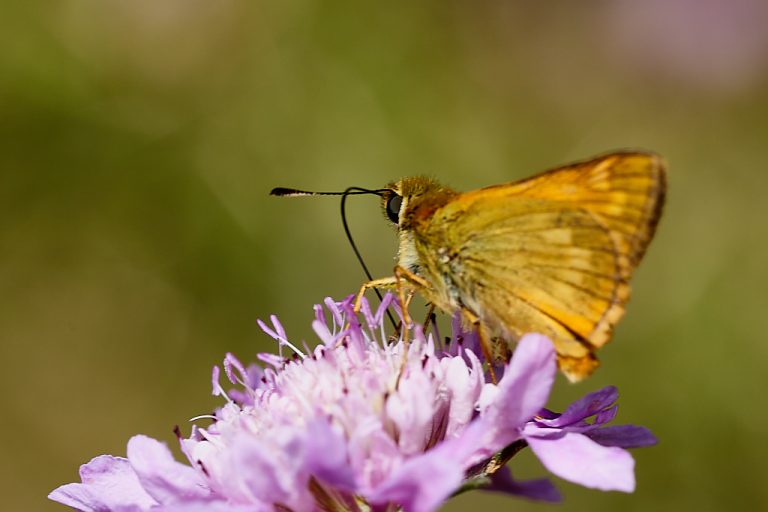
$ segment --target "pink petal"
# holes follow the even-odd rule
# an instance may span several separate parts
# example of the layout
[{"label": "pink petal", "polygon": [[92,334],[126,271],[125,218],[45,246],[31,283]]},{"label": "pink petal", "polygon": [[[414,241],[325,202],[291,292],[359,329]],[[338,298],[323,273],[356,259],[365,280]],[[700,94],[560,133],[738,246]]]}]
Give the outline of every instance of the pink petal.
[{"label": "pink petal", "polygon": [[521,427],[544,407],[555,378],[556,364],[554,347],[551,341],[543,335],[535,334],[527,334],[522,337],[502,378],[498,385],[498,391],[487,411],[490,420],[500,428],[516,428]]},{"label": "pink petal", "polygon": [[[287,456],[296,452],[297,440],[292,432],[285,432],[284,439],[269,439],[274,445],[268,445],[248,433],[240,433],[228,449],[227,457],[220,461],[221,466],[218,470],[218,484],[222,486],[223,495],[250,503],[264,503],[281,502],[289,506],[294,504],[294,500],[306,501],[307,497],[307,481],[303,478],[299,481],[295,472],[297,468],[292,464],[286,464],[280,455]],[[295,497],[285,483],[292,480],[296,487]]]},{"label": "pink petal", "polygon": [[408,378],[401,380],[396,392],[390,395],[386,402],[385,409],[387,417],[394,422],[400,434],[398,444],[402,453],[408,455],[422,452],[435,414],[435,394],[434,383],[424,374],[415,372]]},{"label": "pink petal", "polygon": [[325,421],[319,419],[307,425],[305,440],[306,444],[304,458],[302,465],[304,471],[316,478],[321,482],[340,490],[355,491],[355,476],[350,463],[345,439]]},{"label": "pink petal", "polygon": [[563,437],[550,439],[531,437],[526,437],[529,445],[535,454],[547,469],[556,475],[566,480],[588,487],[606,491],[611,490],[633,492],[635,487],[634,460],[628,452],[620,448],[601,446],[584,435],[576,433],[566,433]]},{"label": "pink petal", "polygon": [[64,485],[56,489],[49,494],[50,499],[82,511],[97,511],[121,509],[147,510],[157,503],[141,486],[136,474],[127,459],[102,455],[81,466],[80,471],[81,483],[73,483]]},{"label": "pink petal", "polygon": [[357,477],[359,484],[364,491],[373,488],[388,477],[400,464],[403,457],[392,437],[382,430],[382,424],[371,421],[367,421],[359,426],[352,434],[349,441],[349,450],[350,464]]},{"label": "pink petal", "polygon": [[316,320],[312,322],[312,327],[315,333],[325,346],[331,346],[335,343],[336,339],[325,322],[323,322]]},{"label": "pink petal", "polygon": [[461,357],[443,359],[446,373],[444,382],[450,392],[450,403],[449,420],[445,436],[450,437],[465,427],[472,418],[475,412],[475,408],[483,383],[483,374],[479,363],[473,353],[468,352],[472,364],[470,368]]},{"label": "pink petal", "polygon": [[403,510],[410,512],[430,512],[435,510],[459,488],[463,480],[464,470],[459,461],[454,460],[443,451],[435,449],[420,456],[410,459],[392,473],[392,475],[372,492],[366,496],[370,502],[376,504],[395,503],[401,506]]},{"label": "pink petal", "polygon": [[[612,386],[607,386],[597,391],[590,393],[569,405],[563,413],[554,419],[544,419],[537,421],[541,424],[552,427],[562,427],[576,424],[607,409],[618,400],[618,391],[616,387]],[[602,419],[601,424],[613,418],[612,417]]]},{"label": "pink petal", "polygon": [[202,476],[193,468],[175,461],[172,454],[165,444],[143,435],[136,435],[129,440],[127,450],[128,458],[144,489],[161,504],[168,504],[205,499],[209,497],[211,492]]},{"label": "pink petal", "polygon": [[494,492],[498,492],[527,498],[533,500],[557,503],[562,501],[562,497],[556,487],[547,478],[533,480],[521,481],[513,479],[509,468],[505,466],[501,468],[490,476],[491,483],[489,487],[482,488],[482,490]]},{"label": "pink petal", "polygon": [[[274,506],[263,504],[234,504],[223,502],[187,502],[187,503],[171,505],[165,505],[160,509],[156,509],[160,512],[274,512]],[[119,512],[134,512],[121,509]]]},{"label": "pink petal", "polygon": [[632,425],[617,425],[615,426],[609,426],[589,431],[585,433],[592,440],[604,446],[617,446],[623,448],[632,448],[652,446],[658,443],[658,441],[651,431],[645,427]]}]

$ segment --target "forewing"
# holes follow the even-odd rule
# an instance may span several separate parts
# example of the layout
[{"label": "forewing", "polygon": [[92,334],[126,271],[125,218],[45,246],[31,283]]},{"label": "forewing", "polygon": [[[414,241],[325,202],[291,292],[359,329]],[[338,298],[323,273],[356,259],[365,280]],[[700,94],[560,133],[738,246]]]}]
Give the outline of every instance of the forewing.
[{"label": "forewing", "polygon": [[666,190],[665,168],[662,159],[653,153],[626,152],[612,154],[552,170],[522,181],[506,185],[495,186],[464,194],[461,198],[470,203],[484,197],[521,197],[551,201],[559,205],[591,214],[610,231],[617,241],[619,255],[627,259],[621,261],[622,270],[630,275],[641,259],[655,231],[663,206]]},{"label": "forewing", "polygon": [[454,281],[447,286],[460,292],[460,301],[494,330],[508,336],[517,337],[527,332],[540,332],[551,336],[556,344],[561,368],[570,378],[577,380],[589,374],[597,364],[592,352],[609,341],[614,324],[620,319],[629,296],[628,280],[650,241],[659,216],[664,194],[664,171],[660,159],[654,155],[638,153],[620,153],[550,171],[521,182],[491,187],[461,195],[437,211],[431,220],[415,230],[422,252],[448,248],[448,253],[439,258],[425,254],[424,259],[441,262],[438,273]]}]

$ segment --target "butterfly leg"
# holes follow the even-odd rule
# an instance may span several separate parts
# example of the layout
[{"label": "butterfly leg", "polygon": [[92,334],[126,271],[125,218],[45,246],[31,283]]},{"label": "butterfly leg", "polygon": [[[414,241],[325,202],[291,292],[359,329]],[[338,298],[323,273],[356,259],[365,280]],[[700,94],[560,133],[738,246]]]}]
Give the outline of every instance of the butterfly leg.
[{"label": "butterfly leg", "polygon": [[[403,289],[402,282],[403,279],[396,274],[396,275],[367,282],[362,285],[355,298],[353,309],[354,313],[359,313],[362,303],[362,299],[365,293],[369,289],[396,289],[398,293],[398,297],[403,311],[403,317],[408,321],[405,323],[410,323],[410,318],[407,316],[408,306],[413,296],[414,292],[410,291],[406,300]],[[392,320],[396,331],[395,334],[398,335],[402,326],[402,321],[399,325],[395,323],[393,317],[388,313]],[[406,335],[405,343],[407,347],[408,340],[407,337],[409,331],[406,330]]]},{"label": "butterfly leg", "polygon": [[[354,306],[354,310],[356,313],[360,311],[363,296],[366,290],[373,288],[396,289],[401,307],[403,321],[402,325],[406,327],[403,333],[403,348],[401,366],[395,384],[396,390],[406,366],[410,332],[407,328],[412,324],[409,312],[409,305],[417,289],[422,288],[429,288],[429,283],[418,275],[400,266],[396,266],[393,272],[394,276],[375,280],[365,283],[357,294]],[[435,307],[433,305],[429,315]]]},{"label": "butterfly leg", "polygon": [[[398,265],[394,270],[394,277],[397,283],[398,298],[401,306],[404,330],[403,337],[403,348],[401,364],[395,384],[396,389],[401,378],[406,366],[408,350],[410,342],[410,332],[408,328],[412,323],[409,311],[409,306],[417,288],[425,288],[429,287],[429,283],[425,280],[412,272]],[[404,282],[410,284],[407,297],[406,297]]]},{"label": "butterfly leg", "polygon": [[426,334],[427,328],[430,323],[434,325],[436,323],[435,310],[436,307],[434,303],[429,303],[428,310],[425,319],[423,323],[423,329]]},{"label": "butterfly leg", "polygon": [[362,285],[356,296],[353,308],[355,313],[359,313],[361,306],[363,296],[368,289],[391,289],[399,287],[399,280],[394,276],[368,281]]},{"label": "butterfly leg", "polygon": [[[401,367],[395,383],[395,389],[396,389],[406,365],[410,332],[407,328],[412,323],[409,313],[408,308],[417,288],[425,288],[429,286],[424,279],[402,267],[398,266],[394,269],[394,276],[375,280],[365,283],[361,288],[356,297],[354,308],[355,314],[360,311],[363,296],[366,290],[373,288],[377,288],[396,289],[401,307],[403,321],[401,325],[407,327],[403,332],[403,347]],[[408,283],[409,292],[406,293],[404,282]]]},{"label": "butterfly leg", "polygon": [[[354,310],[356,313],[360,311],[362,298],[367,290],[372,288],[385,289],[396,289],[398,294],[399,301],[403,310],[403,316],[407,324],[412,323],[408,312],[408,306],[414,294],[414,288],[429,288],[429,283],[419,276],[400,266],[394,268],[394,276],[378,279],[364,283],[357,294],[354,304]],[[407,282],[411,289],[406,296],[405,287],[402,282]]]},{"label": "butterfly leg", "polygon": [[493,358],[492,354],[489,334],[487,330],[480,320],[478,316],[466,308],[462,308],[462,313],[464,317],[470,324],[474,326],[478,335],[481,349],[484,358],[488,364],[488,368],[492,382],[496,384],[497,380],[493,366]]},{"label": "butterfly leg", "polygon": [[[353,310],[355,314],[359,313],[361,309],[363,296],[368,289],[390,289],[398,287],[398,280],[393,276],[374,280],[364,283],[356,295],[353,307]],[[396,336],[400,330],[400,326],[395,322],[393,317],[389,311],[386,312],[392,322],[396,332],[395,331]]]}]

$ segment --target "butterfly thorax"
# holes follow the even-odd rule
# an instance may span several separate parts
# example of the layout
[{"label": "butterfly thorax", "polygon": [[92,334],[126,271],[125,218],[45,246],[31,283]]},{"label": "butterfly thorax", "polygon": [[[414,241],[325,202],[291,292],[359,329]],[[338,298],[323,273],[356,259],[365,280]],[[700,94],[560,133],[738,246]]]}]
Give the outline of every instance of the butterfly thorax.
[{"label": "butterfly thorax", "polygon": [[459,305],[458,291],[452,286],[450,276],[444,274],[439,261],[435,259],[435,252],[430,240],[423,238],[429,235],[429,225],[432,218],[437,211],[457,196],[458,192],[441,185],[430,179],[418,177],[400,180],[398,192],[402,193],[403,205],[398,225],[399,241],[397,261],[399,266],[423,278],[432,286],[423,292],[430,301],[443,310],[455,310]]}]

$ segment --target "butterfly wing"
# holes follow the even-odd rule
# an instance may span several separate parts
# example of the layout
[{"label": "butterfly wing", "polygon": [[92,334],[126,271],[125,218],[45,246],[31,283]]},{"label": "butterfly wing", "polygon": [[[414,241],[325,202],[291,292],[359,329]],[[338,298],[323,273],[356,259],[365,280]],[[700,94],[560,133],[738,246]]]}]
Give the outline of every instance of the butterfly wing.
[{"label": "butterfly wing", "polygon": [[459,195],[434,212],[430,218],[413,227],[416,245],[431,281],[441,281],[441,288],[453,296],[451,301],[470,310],[495,333],[515,339],[527,332],[545,333],[555,341],[561,370],[574,381],[589,375],[598,364],[593,352],[610,340],[613,327],[622,316],[629,296],[628,281],[650,242],[660,215],[665,193],[665,171],[661,159],[652,153],[616,153],[546,172],[523,181],[490,187]]}]

